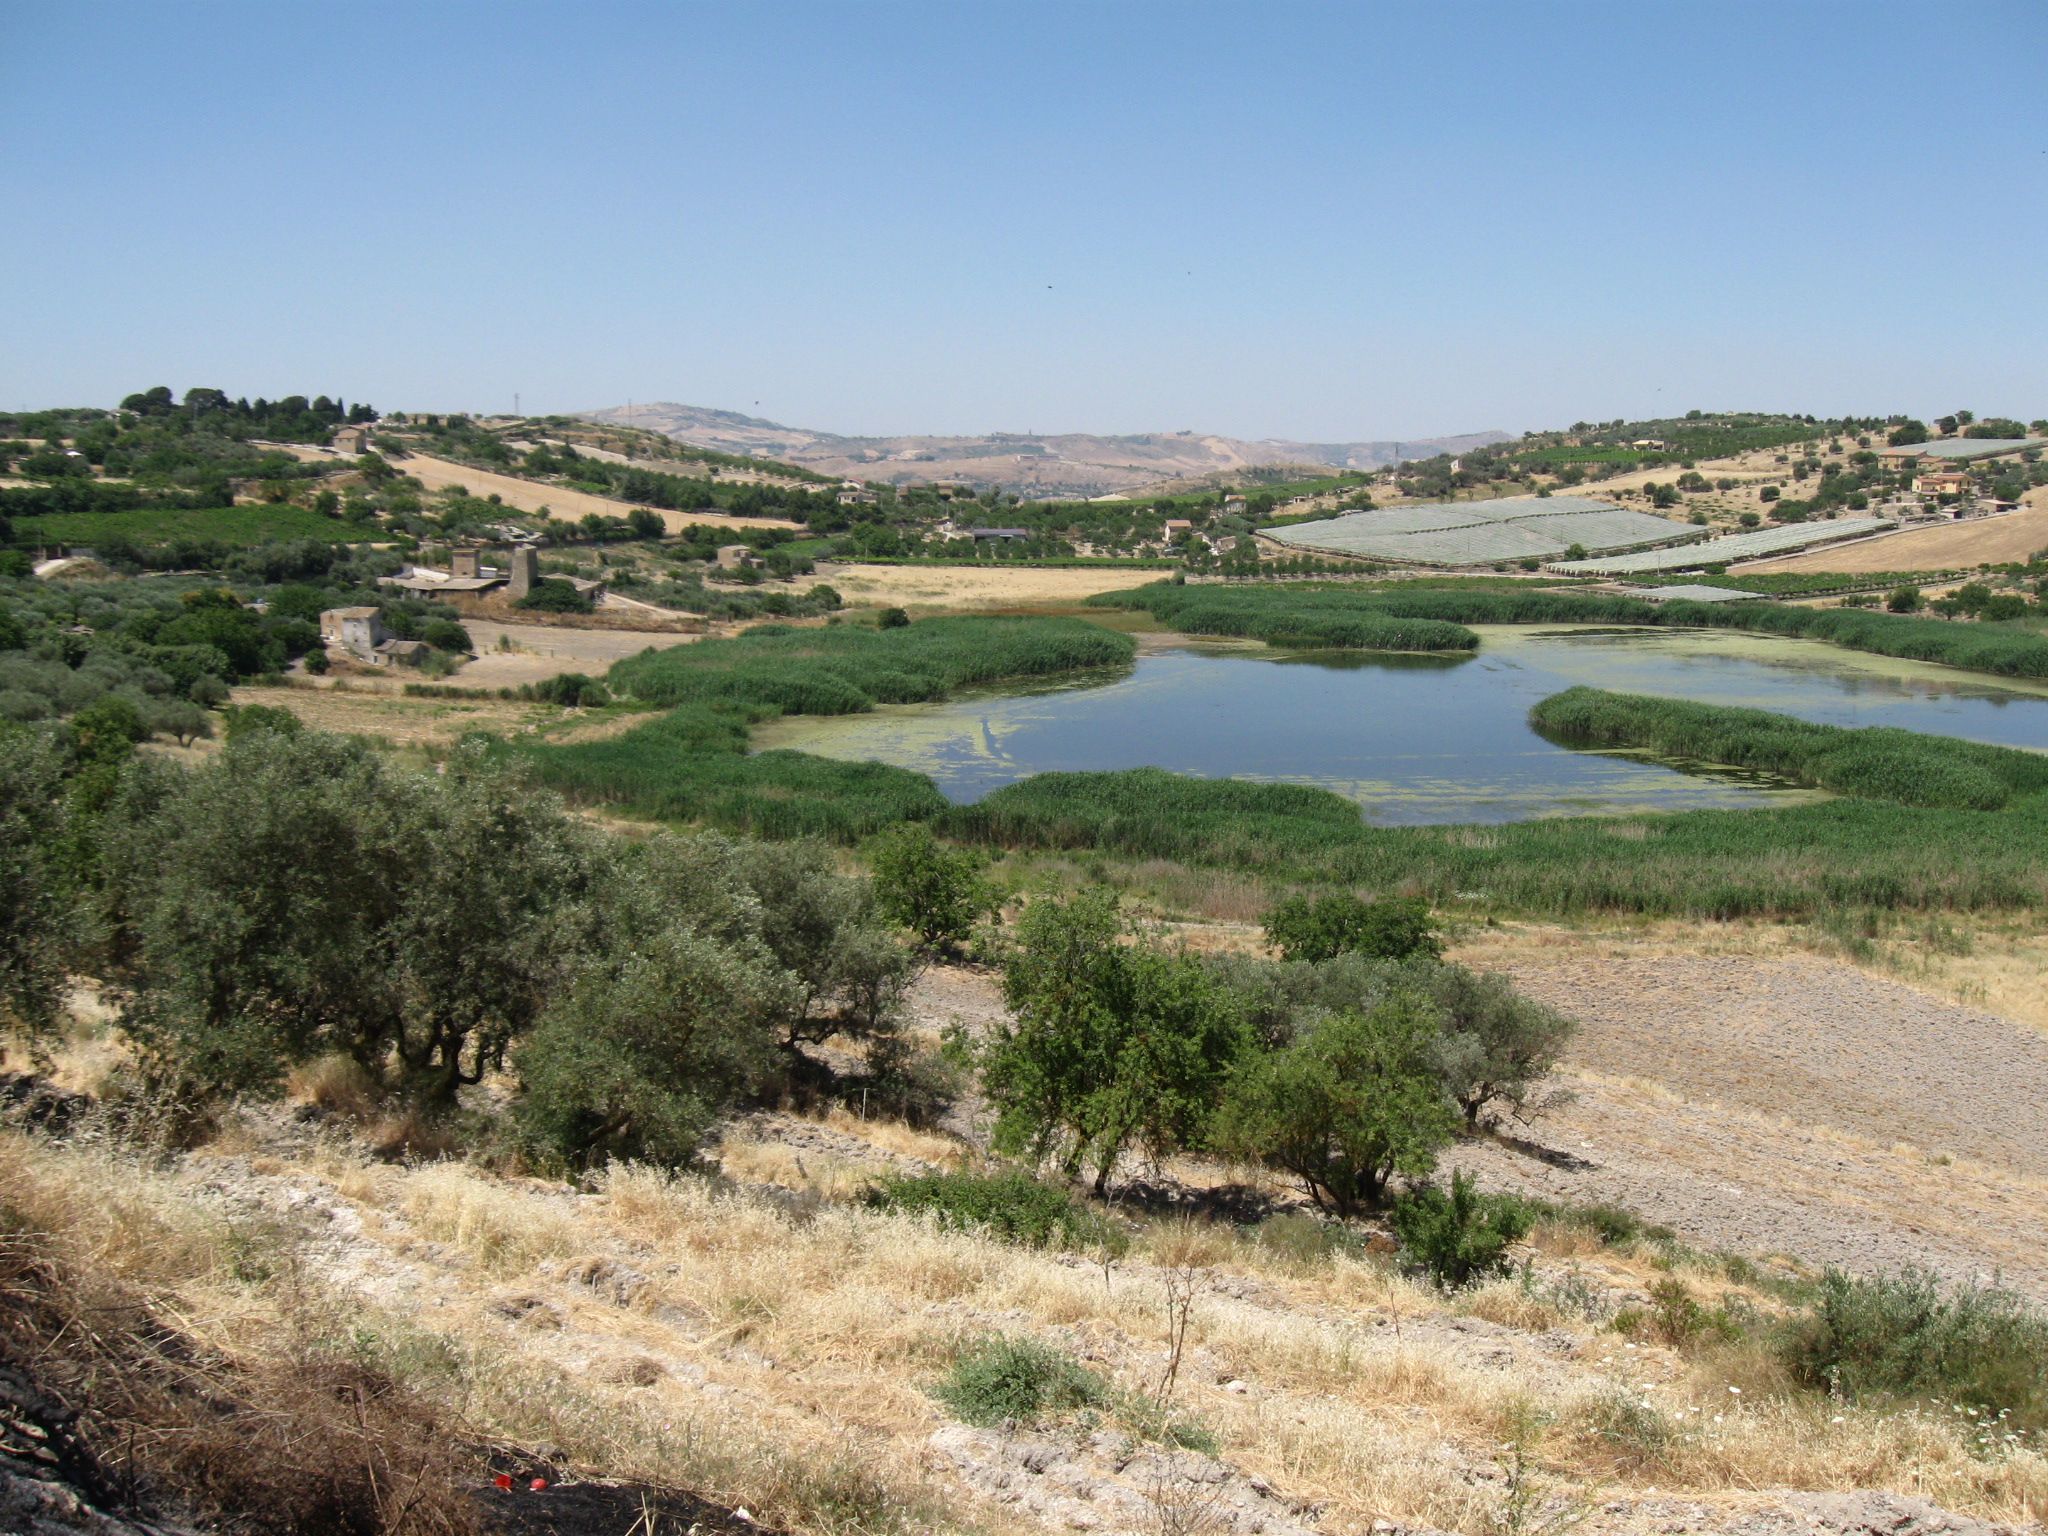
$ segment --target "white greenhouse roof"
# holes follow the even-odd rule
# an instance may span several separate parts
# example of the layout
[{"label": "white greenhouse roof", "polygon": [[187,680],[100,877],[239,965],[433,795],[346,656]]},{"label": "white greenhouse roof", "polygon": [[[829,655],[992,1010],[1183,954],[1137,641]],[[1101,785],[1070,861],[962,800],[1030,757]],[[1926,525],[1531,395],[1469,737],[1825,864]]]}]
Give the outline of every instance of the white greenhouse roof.
[{"label": "white greenhouse roof", "polygon": [[1898,526],[1890,518],[1844,518],[1790,524],[1672,549],[1657,550],[1574,562],[1552,562],[1548,568],[1561,573],[1577,575],[1621,575],[1696,568],[1709,564],[1754,559],[1873,533]]},{"label": "white greenhouse roof", "polygon": [[2002,456],[2029,449],[2048,450],[2048,438],[2007,439],[1971,438],[1951,438],[1884,449],[1887,455],[1913,454],[1921,457],[1959,463]]},{"label": "white greenhouse roof", "polygon": [[1522,558],[1552,559],[1577,543],[1590,551],[1623,550],[1695,536],[1693,526],[1618,507],[1611,503],[1579,496],[1513,498],[1375,509],[1316,522],[1260,529],[1265,536],[1301,548],[1382,560],[1433,565],[1475,565]]},{"label": "white greenhouse roof", "polygon": [[1719,602],[1767,599],[1768,594],[1710,586],[1687,584],[1644,589],[1632,592],[1627,595],[1655,602],[1684,601]]}]

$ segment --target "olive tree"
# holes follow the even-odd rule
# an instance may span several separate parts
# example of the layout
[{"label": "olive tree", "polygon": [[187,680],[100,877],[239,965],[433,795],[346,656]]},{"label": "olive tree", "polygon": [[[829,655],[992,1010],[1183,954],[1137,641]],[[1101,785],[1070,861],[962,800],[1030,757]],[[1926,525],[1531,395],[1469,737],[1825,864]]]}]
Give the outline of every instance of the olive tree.
[{"label": "olive tree", "polygon": [[65,903],[55,846],[65,830],[64,781],[65,757],[60,741],[44,733],[21,728],[0,729],[0,1030],[38,1047],[55,1021],[66,969],[63,947]]},{"label": "olive tree", "polygon": [[683,921],[638,938],[630,950],[589,958],[514,1055],[523,1090],[513,1113],[530,1144],[577,1167],[625,1157],[675,1166],[690,1159],[718,1112],[769,1075],[774,1061],[774,1021],[792,1003],[793,979],[744,945],[726,944]]},{"label": "olive tree", "polygon": [[1459,1107],[1468,1125],[1479,1126],[1498,1108],[1524,1113],[1536,1086],[1551,1071],[1577,1028],[1577,1022],[1557,1009],[1520,994],[1505,975],[1476,973],[1459,965],[1443,964],[1417,969],[1419,981],[1438,1014],[1439,1028],[1431,1047],[1432,1063],[1444,1090]]},{"label": "olive tree", "polygon": [[501,1062],[510,1042],[531,1027],[564,959],[561,914],[584,896],[597,864],[591,835],[477,748],[465,748],[436,775],[396,769],[361,745],[329,734],[233,731],[224,752],[191,773],[141,764],[103,825],[102,888],[116,979],[127,993],[123,1025],[160,1067],[198,1092],[240,1092],[270,1087],[293,1063],[344,1051],[371,1073],[435,1105]]}]

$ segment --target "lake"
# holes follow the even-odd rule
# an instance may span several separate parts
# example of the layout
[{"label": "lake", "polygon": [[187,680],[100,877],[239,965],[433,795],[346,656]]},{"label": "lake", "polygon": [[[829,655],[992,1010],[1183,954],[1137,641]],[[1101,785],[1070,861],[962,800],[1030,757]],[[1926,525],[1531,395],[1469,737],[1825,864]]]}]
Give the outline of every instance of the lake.
[{"label": "lake", "polygon": [[1534,702],[1573,684],[1775,710],[1834,725],[1885,725],[2048,751],[2048,687],[1848,651],[1821,642],[1719,630],[1615,630],[1479,626],[1481,651],[1456,657],[1274,649],[1258,644],[1148,634],[1134,666],[1082,678],[979,691],[937,704],[886,706],[864,716],[790,718],[756,729],[756,748],[786,747],[845,759],[873,759],[928,773],[947,797],[964,804],[1023,777],[1046,771],[1156,766],[1187,774],[1316,785],[1355,799],[1373,825],[1513,821],[1553,815],[1612,814],[1795,803],[1821,796],[1760,776],[1646,757],[1572,751],[1536,735],[1525,719]]}]

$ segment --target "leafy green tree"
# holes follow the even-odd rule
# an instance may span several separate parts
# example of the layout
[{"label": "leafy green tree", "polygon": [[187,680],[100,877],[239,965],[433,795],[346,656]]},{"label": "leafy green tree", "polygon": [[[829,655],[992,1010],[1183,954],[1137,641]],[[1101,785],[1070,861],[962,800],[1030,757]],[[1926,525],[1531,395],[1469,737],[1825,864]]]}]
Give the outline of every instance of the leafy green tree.
[{"label": "leafy green tree", "polygon": [[456,621],[444,618],[433,618],[426,621],[421,630],[420,638],[438,649],[458,654],[473,653],[474,647],[471,637],[465,627]]},{"label": "leafy green tree", "polygon": [[1448,1194],[1434,1185],[1403,1194],[1396,1199],[1391,1221],[1403,1246],[1444,1289],[1457,1289],[1509,1268],[1507,1248],[1527,1234],[1534,1218],[1525,1203],[1510,1196],[1479,1194],[1465,1173],[1456,1171]]},{"label": "leafy green tree", "polygon": [[899,607],[883,608],[878,614],[876,621],[878,628],[886,629],[907,627],[912,622],[907,611]]},{"label": "leafy green tree", "polygon": [[1926,443],[1929,439],[1928,428],[1923,422],[1910,420],[1901,423],[1892,428],[1887,437],[1888,446],[1898,447]]},{"label": "leafy green tree", "polygon": [[1564,553],[1563,559],[1569,562],[1582,561],[1588,558],[1584,544],[1573,542]]},{"label": "leafy green tree", "polygon": [[972,850],[947,848],[923,823],[908,823],[886,830],[870,842],[866,853],[881,914],[913,932],[927,945],[940,950],[964,942],[979,919],[993,908],[993,895],[981,876],[982,857]]},{"label": "leafy green tree", "polygon": [[623,949],[588,960],[513,1057],[523,1089],[514,1116],[531,1143],[577,1167],[623,1158],[678,1166],[689,1161],[717,1115],[734,1099],[769,1077],[775,1059],[773,1022],[791,1006],[792,979],[742,947],[724,944],[686,924],[671,924]]},{"label": "leafy green tree", "polygon": [[1230,1086],[1218,1121],[1217,1144],[1236,1155],[1265,1162],[1298,1178],[1319,1208],[1344,1216],[1380,1201],[1393,1175],[1422,1176],[1434,1168],[1438,1151],[1453,1138],[1458,1118],[1439,1087],[1429,1054],[1437,1033],[1437,1016],[1427,997],[1399,992],[1368,1011],[1324,1015],[1291,1045],[1245,1062]]},{"label": "leafy green tree", "polygon": [[257,732],[294,737],[302,731],[303,723],[293,711],[283,706],[253,704],[236,706],[229,704],[222,709],[226,738],[230,743]]},{"label": "leafy green tree", "polygon": [[130,755],[135,744],[147,739],[151,732],[135,702],[110,692],[82,708],[70,720],[77,755],[83,763],[117,763]]},{"label": "leafy green tree", "polygon": [[1385,898],[1369,903],[1345,892],[1322,896],[1298,895],[1279,903],[1268,916],[1264,931],[1268,942],[1281,950],[1285,960],[1317,962],[1352,952],[1378,958],[1400,959],[1417,954],[1439,957],[1443,949],[1426,902],[1418,898]]},{"label": "leafy green tree", "polygon": [[1887,610],[1894,613],[1913,613],[1921,610],[1924,605],[1923,595],[1917,586],[1905,585],[1893,590],[1886,599]]},{"label": "leafy green tree", "polygon": [[1195,961],[1147,945],[1122,943],[1125,931],[1114,892],[1090,890],[1065,902],[1039,901],[1028,907],[1018,925],[1018,944],[1005,965],[1004,992],[1016,1022],[1000,1031],[983,1054],[984,1088],[999,1109],[995,1138],[998,1149],[1044,1157],[1057,1152],[1069,1178],[1092,1166],[1096,1191],[1102,1192],[1122,1152],[1136,1144],[1155,1154],[1199,1144],[1230,1069],[1250,1044],[1241,1005]]}]

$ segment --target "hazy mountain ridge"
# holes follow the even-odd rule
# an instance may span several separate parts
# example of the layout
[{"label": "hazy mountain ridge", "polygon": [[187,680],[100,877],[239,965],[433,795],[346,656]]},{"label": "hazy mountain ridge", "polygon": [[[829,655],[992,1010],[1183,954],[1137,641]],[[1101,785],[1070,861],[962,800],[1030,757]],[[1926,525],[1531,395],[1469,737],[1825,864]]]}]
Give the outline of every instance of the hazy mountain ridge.
[{"label": "hazy mountain ridge", "polygon": [[1271,465],[1305,465],[1336,469],[1376,469],[1394,462],[1459,452],[1508,439],[1509,433],[1490,431],[1418,440],[1324,443],[1277,440],[1247,441],[1214,434],[1183,432],[1121,435],[996,433],[968,436],[920,435],[861,437],[797,428],[733,412],[666,401],[577,413],[585,420],[657,430],[679,441],[722,452],[772,457],[824,473],[889,482],[959,480],[996,485],[1028,495],[1105,495],[1168,480]]}]

